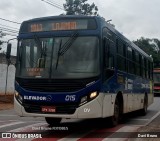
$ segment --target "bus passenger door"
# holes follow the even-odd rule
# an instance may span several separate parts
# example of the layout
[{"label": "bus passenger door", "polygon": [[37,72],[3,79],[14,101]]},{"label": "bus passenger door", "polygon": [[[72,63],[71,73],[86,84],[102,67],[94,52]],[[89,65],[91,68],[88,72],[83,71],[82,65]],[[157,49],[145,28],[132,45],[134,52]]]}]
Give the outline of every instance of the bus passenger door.
[{"label": "bus passenger door", "polygon": [[103,105],[103,117],[106,117],[113,116],[113,114],[114,104],[112,103],[115,99],[115,97],[116,95],[113,96],[113,93],[115,93],[115,84],[116,78],[114,77],[115,73],[115,62],[114,51],[110,48],[112,48],[112,45],[114,45],[112,41],[111,41],[106,37],[104,37],[103,44],[104,42],[103,47],[103,90],[104,94]]}]

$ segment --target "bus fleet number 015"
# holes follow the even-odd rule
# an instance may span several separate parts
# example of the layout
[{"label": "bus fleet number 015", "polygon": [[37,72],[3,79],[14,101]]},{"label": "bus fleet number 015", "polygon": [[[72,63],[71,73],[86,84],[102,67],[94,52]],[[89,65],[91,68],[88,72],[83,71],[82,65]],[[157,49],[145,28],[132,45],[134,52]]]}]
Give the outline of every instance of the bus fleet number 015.
[{"label": "bus fleet number 015", "polygon": [[75,101],[76,97],[76,95],[66,95],[65,100],[66,101]]}]

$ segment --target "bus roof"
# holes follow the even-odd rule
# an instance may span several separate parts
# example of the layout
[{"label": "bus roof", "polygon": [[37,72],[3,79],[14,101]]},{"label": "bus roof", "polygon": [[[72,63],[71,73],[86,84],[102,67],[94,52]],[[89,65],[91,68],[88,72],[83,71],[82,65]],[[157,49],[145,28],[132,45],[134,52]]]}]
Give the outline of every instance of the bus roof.
[{"label": "bus roof", "polygon": [[22,24],[25,22],[33,22],[40,21],[44,20],[42,21],[48,20],[59,19],[72,18],[78,18],[76,17],[81,18],[94,18],[92,17],[96,18],[98,16],[93,16],[79,15],[58,15],[60,16],[55,16],[41,17],[32,19],[24,21]]}]

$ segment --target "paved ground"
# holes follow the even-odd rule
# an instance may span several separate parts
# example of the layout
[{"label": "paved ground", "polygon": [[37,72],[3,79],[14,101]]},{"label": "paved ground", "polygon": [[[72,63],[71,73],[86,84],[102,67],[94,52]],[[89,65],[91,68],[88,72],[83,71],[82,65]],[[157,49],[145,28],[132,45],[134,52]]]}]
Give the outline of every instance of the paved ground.
[{"label": "paved ground", "polygon": [[[140,137],[132,138],[125,139],[125,141],[158,141],[160,140],[160,112],[158,113],[145,125],[137,129],[138,130],[134,132],[137,132],[136,135],[137,136],[139,136]],[[13,107],[13,102],[12,99],[10,103],[8,100],[7,100],[3,98],[0,98],[0,110],[5,110],[14,108]],[[148,136],[153,136],[151,137],[146,137]],[[158,136],[159,138],[155,137]],[[134,134],[133,136],[135,137]],[[154,139],[153,137],[154,135]],[[138,135],[137,134],[138,132]]]},{"label": "paved ground", "polygon": [[158,116],[152,121],[147,125],[141,127],[137,130],[138,134],[139,137],[135,138],[131,138],[127,140],[130,141],[159,141],[160,139],[160,123],[159,125],[160,119],[160,115]]}]

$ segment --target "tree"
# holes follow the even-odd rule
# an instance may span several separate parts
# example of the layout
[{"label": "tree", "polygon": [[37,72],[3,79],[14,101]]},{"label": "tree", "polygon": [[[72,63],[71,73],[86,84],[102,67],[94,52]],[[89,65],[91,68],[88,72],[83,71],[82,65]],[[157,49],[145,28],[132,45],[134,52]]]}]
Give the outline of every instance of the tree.
[{"label": "tree", "polygon": [[4,42],[0,41],[0,45],[4,44],[2,43]]},{"label": "tree", "polygon": [[91,5],[87,3],[86,4],[87,0],[66,0],[66,3],[64,4],[63,5],[66,12],[66,15],[98,15],[98,8],[93,2]]},{"label": "tree", "polygon": [[[0,39],[4,36],[5,35],[1,32],[3,31],[0,31]],[[4,41],[0,40],[0,44],[1,45],[4,43],[2,42]],[[1,49],[0,48],[0,50],[1,50]]]},{"label": "tree", "polygon": [[[3,44],[2,40],[1,42],[0,40],[0,46]],[[0,47],[0,51],[2,48]]]},{"label": "tree", "polygon": [[153,59],[155,63],[156,65],[156,63],[160,64],[160,53],[159,55],[160,51],[160,40],[159,40],[155,38],[151,39],[142,37],[141,38],[136,40],[137,41],[133,41],[136,45],[146,52],[148,55],[152,55]]}]

